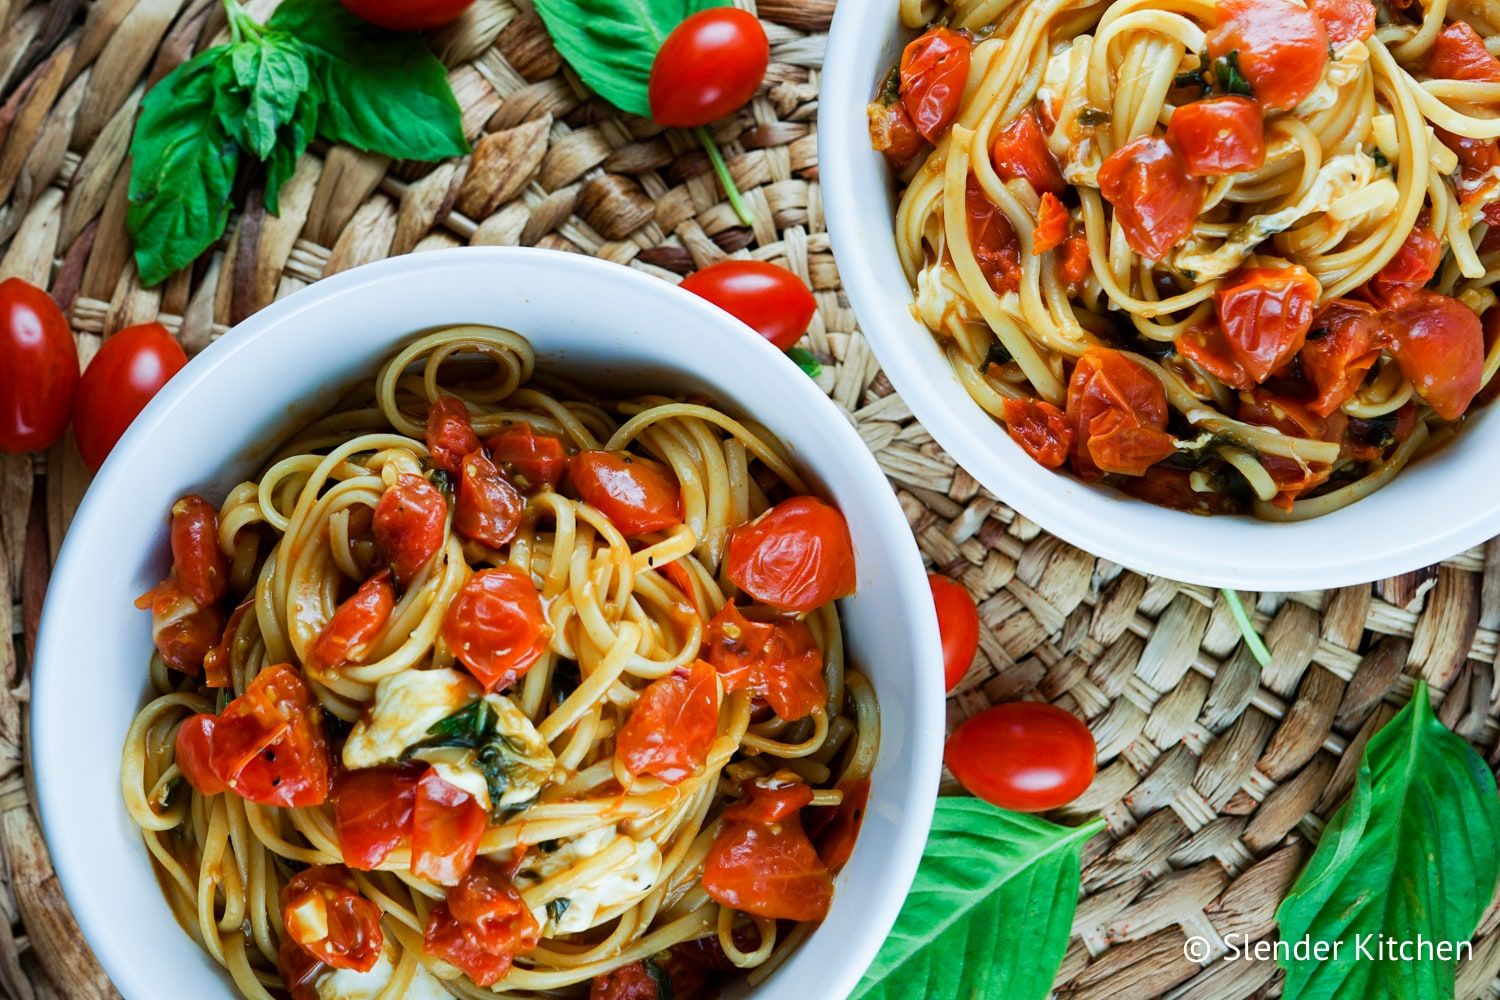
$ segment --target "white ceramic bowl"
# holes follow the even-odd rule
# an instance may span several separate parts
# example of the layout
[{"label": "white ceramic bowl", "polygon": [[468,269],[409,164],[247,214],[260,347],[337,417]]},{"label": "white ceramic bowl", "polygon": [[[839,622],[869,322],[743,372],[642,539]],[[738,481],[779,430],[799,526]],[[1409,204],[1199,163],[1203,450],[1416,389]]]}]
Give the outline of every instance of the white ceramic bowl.
[{"label": "white ceramic bowl", "polygon": [[1490,407],[1476,414],[1453,445],[1407,469],[1376,494],[1327,517],[1294,524],[1272,524],[1249,517],[1202,517],[1161,508],[1044,468],[1032,461],[966,393],[928,330],[910,315],[910,291],[894,242],[894,186],[881,156],[870,149],[865,107],[913,33],[901,28],[893,0],[840,0],[833,20],[819,98],[820,178],[828,224],[842,280],[864,332],[891,381],[925,428],[980,483],[1028,518],[1083,549],[1139,570],[1193,583],[1265,590],[1307,590],[1369,581],[1436,562],[1500,533],[1500,420]]},{"label": "white ceramic bowl", "polygon": [[936,796],[943,726],[940,649],[931,599],[916,546],[894,494],[848,421],[805,375],[753,332],[705,301],[637,271],[575,255],[512,247],[433,252],[387,260],[330,278],[263,310],[196,357],[151,403],[122,439],[88,492],[69,531],[47,595],[32,686],[32,757],[42,821],[61,883],[89,943],[127,1000],[235,998],[229,979],[176,923],[154,878],[146,849],[122,806],[118,762],[127,727],[147,695],[148,617],[131,603],[162,576],[169,562],[165,512],[175,497],[192,490],[216,497],[257,469],[277,440],[341,386],[371,371],[402,342],[421,329],[468,322],[508,326],[530,338],[543,365],[565,364],[570,372],[619,385],[707,391],[730,410],[753,414],[790,446],[798,462],[847,515],[856,548],[859,592],[841,604],[851,659],[870,674],[882,707],[883,734],[867,817],[853,858],[839,878],[830,917],[756,995],[767,998],[842,997],[854,986],[892,925],[919,860]]}]

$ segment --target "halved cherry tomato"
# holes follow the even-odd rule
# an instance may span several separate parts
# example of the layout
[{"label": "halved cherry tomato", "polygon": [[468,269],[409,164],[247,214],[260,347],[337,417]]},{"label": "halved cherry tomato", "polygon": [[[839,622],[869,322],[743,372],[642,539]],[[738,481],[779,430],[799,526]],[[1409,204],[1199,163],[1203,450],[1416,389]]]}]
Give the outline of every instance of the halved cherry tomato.
[{"label": "halved cherry tomato", "polygon": [[[1239,394],[1238,418],[1248,423],[1272,427],[1287,435],[1318,440],[1336,440],[1341,437],[1346,418],[1341,414],[1331,417],[1320,415],[1298,401],[1258,387]],[[1337,428],[1337,433],[1331,432],[1330,428]]]},{"label": "halved cherry tomato", "polygon": [[594,977],[590,985],[589,1000],[662,1000],[676,995],[673,983],[663,970],[648,968],[647,960],[640,960],[623,965]]},{"label": "halved cherry tomato", "polygon": [[905,46],[900,63],[900,96],[918,132],[935,145],[951,125],[957,114],[969,71],[972,43],[968,35],[936,26]]},{"label": "halved cherry tomato", "polygon": [[823,657],[810,628],[803,622],[780,619],[768,608],[751,609],[753,619],[731,601],[710,621],[707,639],[707,656],[723,681],[726,692],[745,690],[766,701],[780,718],[793,722],[826,707],[829,694],[823,671]]},{"label": "halved cherry tomato", "polygon": [[1294,503],[1299,497],[1330,479],[1332,467],[1324,463],[1303,463],[1283,456],[1261,456],[1261,464],[1279,490],[1270,501],[1273,505],[1289,512],[1294,509]]},{"label": "halved cherry tomato", "polygon": [[472,4],[474,0],[339,0],[345,8],[361,19],[389,30],[400,31],[423,31],[439,27],[454,21]]},{"label": "halved cherry tomato", "polygon": [[218,511],[199,495],[188,495],[178,500],[172,507],[170,536],[173,555],[173,570],[184,589],[198,605],[206,607],[217,602],[227,592],[229,569],[228,559],[218,543]]},{"label": "halved cherry tomato", "polygon": [[759,88],[769,63],[769,43],[765,32],[754,14],[728,6],[699,11],[683,19],[668,35],[654,58],[648,82],[648,97],[652,118],[662,126],[690,128],[705,125],[729,116],[749,102]]},{"label": "halved cherry tomato", "polygon": [[1005,428],[1013,440],[1037,462],[1047,468],[1058,468],[1065,462],[1074,445],[1074,431],[1063,412],[1044,400],[1006,398],[1004,402]]},{"label": "halved cherry tomato", "polygon": [[60,438],[67,425],[79,379],[79,362],[75,341],[61,310],[46,292],[14,276],[0,282],[0,373],[0,452],[21,452],[48,448]]},{"label": "halved cherry tomato", "polygon": [[522,520],[526,503],[521,494],[484,452],[477,447],[462,460],[453,521],[455,531],[466,538],[497,549],[514,539]]},{"label": "halved cherry tomato", "polygon": [[391,581],[391,572],[388,568],[362,583],[355,594],[340,604],[311,647],[309,669],[317,672],[328,671],[348,663],[357,663],[363,660],[388,622],[395,603],[394,590]]},{"label": "halved cherry tomato", "polygon": [[431,404],[426,421],[425,440],[433,465],[454,476],[459,475],[464,457],[480,449],[480,442],[473,428],[469,412],[463,401],[454,395],[441,395]]},{"label": "halved cherry tomato", "polygon": [[837,807],[818,811],[830,813],[826,822],[821,823],[816,831],[811,833],[818,855],[830,872],[837,872],[845,865],[852,855],[868,802],[870,783],[869,778],[841,781],[837,787],[843,792],[843,799]]},{"label": "halved cherry tomato", "polygon": [[1009,122],[996,134],[991,150],[991,162],[997,174],[1004,180],[1022,179],[1028,182],[1037,193],[1059,196],[1066,192],[1068,186],[1058,162],[1049,147],[1042,123],[1035,106],[1029,106]]},{"label": "halved cherry tomato", "polygon": [[1307,405],[1314,412],[1325,417],[1336,411],[1354,395],[1381,353],[1375,339],[1379,321],[1375,308],[1363,302],[1349,299],[1336,299],[1326,305],[1314,320],[1313,329],[1300,353],[1304,374],[1317,390],[1317,396]]},{"label": "halved cherry tomato", "polygon": [[473,864],[479,843],[487,826],[487,815],[483,806],[469,793],[445,781],[435,769],[429,768],[417,782],[412,821],[410,873],[414,876],[445,885],[457,884]]},{"label": "halved cherry tomato", "polygon": [[1072,714],[1044,702],[1012,702],[993,707],[967,720],[948,738],[943,760],[956,779],[972,794],[1001,808],[1024,812],[1038,812],[1058,808],[1078,798],[1090,786],[1096,771],[1096,745],[1088,728]]},{"label": "halved cherry tomato", "polygon": [[594,451],[583,451],[571,458],[569,465],[569,479],[583,501],[599,510],[627,537],[636,537],[665,529],[681,522],[682,508],[680,488],[670,469],[661,463],[626,452]]},{"label": "halved cherry tomato", "polygon": [[1003,211],[989,200],[974,175],[970,174],[967,181],[966,192],[967,227],[972,249],[979,267],[993,290],[1000,295],[1018,289],[1021,275],[1020,246],[1013,226]]},{"label": "halved cherry tomato", "polygon": [[[1480,200],[1487,200],[1490,194],[1500,182],[1495,168],[1500,167],[1500,140],[1492,138],[1483,139],[1460,135],[1435,127],[1434,131],[1438,139],[1455,153],[1459,163],[1459,171],[1454,183],[1462,204],[1467,205]],[[1430,214],[1424,209],[1424,216]]]},{"label": "halved cherry tomato", "polygon": [[299,872],[282,887],[279,898],[283,924],[288,937],[315,958],[329,967],[367,972],[376,965],[384,946],[380,908],[360,894],[350,873],[342,865],[318,865]]},{"label": "halved cherry tomato", "polygon": [[215,795],[225,791],[227,786],[212,769],[209,758],[216,719],[213,715],[201,713],[188,717],[179,727],[174,740],[176,762],[180,771],[191,787],[205,795]]},{"label": "halved cherry tomato", "polygon": [[339,771],[334,777],[330,795],[340,847],[345,864],[356,869],[371,870],[377,867],[405,840],[411,837],[418,782],[428,770],[428,766],[416,760],[400,765]]},{"label": "halved cherry tomato", "polygon": [[1162,260],[1169,251],[1190,234],[1203,203],[1205,182],[1188,174],[1186,162],[1162,137],[1143,135],[1119,148],[1106,157],[1098,172],[1098,181],[1102,197],[1111,203],[1115,221],[1122,227],[1127,242],[1136,252],[1154,260]]},{"label": "halved cherry tomato", "polygon": [[481,857],[458,884],[448,890],[445,902],[437,904],[430,912],[424,935],[424,953],[454,965],[480,987],[490,987],[506,975],[515,956],[534,950],[540,940],[541,928],[501,867]]},{"label": "halved cherry tomato", "polygon": [[448,608],[441,628],[442,636],[452,653],[483,686],[487,692],[506,688],[525,675],[529,668],[547,649],[551,631],[536,588],[530,576],[511,566],[479,570],[467,580]]},{"label": "halved cherry tomato", "polygon": [[568,460],[566,448],[562,440],[554,435],[536,432],[529,423],[514,423],[506,426],[485,441],[495,463],[516,481],[516,485],[525,490],[545,488],[555,489],[566,471]]},{"label": "halved cherry tomato", "polygon": [[1328,34],[1330,44],[1337,50],[1354,41],[1364,41],[1374,34],[1376,18],[1374,4],[1368,0],[1311,0],[1310,7],[1318,16]]},{"label": "halved cherry tomato", "polygon": [[806,331],[816,311],[817,304],[810,290],[798,276],[786,268],[767,262],[751,260],[725,260],[702,269],[684,279],[680,287],[705,299],[737,318],[783,351],[791,348]]},{"label": "halved cherry tomato", "polygon": [[329,786],[330,757],[323,729],[322,710],[299,675],[287,664],[276,664],[258,673],[243,693],[228,704],[215,723],[209,764],[230,789],[247,800],[262,805],[296,807],[320,805],[326,800]]},{"label": "halved cherry tomato", "polygon": [[1417,393],[1443,420],[1455,420],[1462,416],[1481,387],[1484,358],[1483,332],[1478,317],[1458,300],[1424,289],[1418,289],[1404,304],[1381,313],[1380,329],[1402,371]]},{"label": "halved cherry tomato", "polygon": [[1080,234],[1071,236],[1064,242],[1059,271],[1070,290],[1075,291],[1081,288],[1088,279],[1091,269],[1091,260],[1086,236]]},{"label": "halved cherry tomato", "polygon": [[135,607],[151,611],[153,642],[168,667],[193,676],[199,675],[205,657],[217,642],[223,626],[223,616],[215,606],[200,607],[185,590],[175,576],[171,576],[136,600]]},{"label": "halved cherry tomato", "polygon": [[1239,271],[1214,293],[1218,326],[1232,361],[1232,367],[1215,366],[1219,359],[1213,354],[1196,352],[1196,341],[1185,337],[1178,348],[1228,385],[1241,389],[1262,383],[1301,349],[1311,325],[1321,288],[1317,280],[1298,264],[1285,267],[1254,267]]},{"label": "halved cherry tomato", "polygon": [[124,329],[107,338],[84,372],[79,383],[73,416],[75,435],[81,456],[91,470],[96,471],[133,420],[167,381],[186,365],[188,358],[180,345],[160,323],[148,323]]},{"label": "halved cherry tomato", "polygon": [[1069,211],[1056,196],[1048,192],[1042,195],[1038,212],[1037,222],[1033,237],[1032,255],[1040,255],[1061,245],[1067,237],[1070,223]]},{"label": "halved cherry tomato", "polygon": [[1217,5],[1218,24],[1207,35],[1208,54],[1213,61],[1233,58],[1257,101],[1269,110],[1288,111],[1308,96],[1321,81],[1328,58],[1329,37],[1317,14],[1291,0],[1221,0]]},{"label": "halved cherry tomato", "polygon": [[402,473],[394,486],[383,493],[375,508],[372,527],[376,546],[392,570],[397,584],[404,587],[420,572],[443,546],[447,504],[442,494],[423,477],[409,473]]},{"label": "halved cherry tomato", "polygon": [[1114,350],[1095,348],[1084,354],[1075,365],[1069,384],[1066,412],[1075,432],[1074,465],[1080,475],[1093,478],[1104,472],[1140,476],[1151,466],[1174,452],[1173,438],[1166,433],[1167,409],[1165,392],[1157,378],[1140,365]]},{"label": "halved cherry tomato", "polygon": [[838,510],[815,497],[801,496],[783,501],[754,520],[740,525],[731,534],[727,549],[726,571],[730,581],[755,599],[783,611],[808,612],[855,591],[855,558],[846,520]]},{"label": "halved cherry tomato", "polygon": [[648,773],[673,786],[700,772],[717,733],[719,711],[718,684],[713,667],[702,660],[695,660],[691,667],[654,680],[643,690],[617,736],[615,757],[633,778]]},{"label": "halved cherry tomato", "polygon": [[919,155],[926,143],[923,139],[902,102],[898,100],[887,105],[879,101],[871,102],[867,107],[868,127],[872,149],[883,154],[891,168],[900,172]]},{"label": "halved cherry tomato", "polygon": [[232,660],[236,639],[241,623],[246,615],[253,606],[253,595],[236,607],[229,617],[218,643],[206,652],[202,662],[205,684],[211,688],[232,688]]},{"label": "halved cherry tomato", "polygon": [[[745,785],[749,800],[726,810],[724,824],[708,852],[701,883],[708,896],[725,906],[768,919],[815,921],[825,918],[832,899],[832,878],[804,831],[795,808],[788,812],[784,784],[760,778]],[[801,804],[812,800],[809,790]]]},{"label": "halved cherry tomato", "polygon": [[745,797],[728,806],[723,814],[726,822],[743,822],[761,824],[777,823],[796,816],[800,810],[809,805],[814,797],[812,789],[800,780],[786,780],[783,775],[746,781],[743,786]]},{"label": "halved cherry tomato", "polygon": [[1428,210],[1424,208],[1398,250],[1369,283],[1370,298],[1379,306],[1397,306],[1414,291],[1426,285],[1436,273],[1442,257],[1442,244],[1432,229]]},{"label": "halved cherry tomato", "polygon": [[1168,123],[1166,139],[1181,155],[1189,174],[1196,176],[1219,176],[1258,170],[1265,162],[1264,122],[1261,108],[1256,102],[1242,96],[1219,96],[1192,102],[1176,109]]},{"label": "halved cherry tomato", "polygon": [[980,631],[980,623],[974,599],[965,587],[945,576],[930,573],[928,577],[938,619],[944,662],[945,690],[952,691],[969,670],[977,653]]},{"label": "halved cherry tomato", "polygon": [[1456,20],[1445,25],[1434,40],[1428,55],[1427,73],[1432,77],[1458,80],[1500,82],[1500,60],[1490,53],[1483,40],[1467,22]]},{"label": "halved cherry tomato", "polygon": [[321,1000],[316,991],[316,982],[328,972],[327,967],[309,954],[286,935],[282,935],[278,950],[277,969],[285,989],[293,1000]]}]

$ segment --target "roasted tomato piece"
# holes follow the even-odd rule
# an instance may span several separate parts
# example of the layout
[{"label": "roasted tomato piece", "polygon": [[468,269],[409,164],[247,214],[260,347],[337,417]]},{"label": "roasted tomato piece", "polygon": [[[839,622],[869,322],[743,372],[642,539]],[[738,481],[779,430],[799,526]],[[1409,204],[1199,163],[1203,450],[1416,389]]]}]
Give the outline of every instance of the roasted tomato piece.
[{"label": "roasted tomato piece", "polygon": [[[810,842],[795,811],[785,811],[790,799],[770,781],[749,782],[750,800],[726,810],[725,821],[709,850],[702,878],[703,889],[711,898],[725,906],[765,918],[804,921],[822,920],[826,915],[832,899],[832,877]],[[774,821],[760,821],[761,815],[777,815]],[[775,797],[775,801],[755,801],[761,795]],[[811,801],[810,790],[801,801]],[[730,817],[737,809],[741,818]]]},{"label": "roasted tomato piece", "polygon": [[1490,53],[1483,40],[1468,23],[1460,20],[1447,23],[1436,37],[1428,54],[1427,72],[1432,77],[1467,81],[1500,82],[1500,60]]},{"label": "roasted tomato piece", "polygon": [[1190,233],[1202,207],[1205,187],[1202,179],[1191,176],[1184,160],[1165,139],[1146,134],[1115,150],[1105,159],[1097,174],[1102,197],[1111,203],[1115,220],[1123,229],[1127,243],[1137,252],[1153,260],[1160,260]]},{"label": "roasted tomato piece", "polygon": [[234,647],[241,623],[253,606],[253,596],[236,607],[229,617],[218,642],[205,653],[202,663],[205,683],[210,688],[229,688],[233,686],[232,667]]},{"label": "roasted tomato piece", "polygon": [[868,802],[870,783],[869,778],[841,781],[838,786],[844,797],[838,807],[830,807],[819,810],[828,814],[826,818],[820,817],[817,827],[812,833],[818,855],[831,872],[837,872],[846,864],[852,855]]},{"label": "roasted tomato piece", "polygon": [[733,583],[756,600],[783,611],[804,613],[851,594],[855,591],[855,561],[852,541],[845,518],[837,509],[815,497],[801,496],[783,501],[750,522],[737,526],[730,536],[726,557],[726,573]]},{"label": "roasted tomato piece", "polygon": [[506,975],[516,956],[533,950],[540,941],[541,928],[501,867],[481,857],[459,883],[447,890],[446,900],[431,909],[424,936],[424,953],[456,966],[479,987],[490,987]]},{"label": "roasted tomato piece", "polygon": [[504,427],[485,441],[494,462],[524,490],[544,488],[555,489],[567,470],[568,458],[565,443],[554,435],[536,432],[529,423],[514,423]]},{"label": "roasted tomato piece", "polygon": [[1318,16],[1328,35],[1331,45],[1337,50],[1354,41],[1363,41],[1375,34],[1375,5],[1367,0],[1312,0],[1310,7]]},{"label": "roasted tomato piece", "polygon": [[1000,295],[1018,289],[1021,275],[1020,246],[1014,228],[1006,215],[987,198],[975,177],[971,174],[967,179],[966,196],[967,226],[972,249],[978,266],[993,290]]},{"label": "roasted tomato piece", "polygon": [[323,729],[322,710],[297,672],[288,664],[277,664],[259,672],[241,695],[226,705],[214,727],[209,764],[233,792],[256,804],[289,807],[321,805],[328,796],[330,757]]},{"label": "roasted tomato piece", "polygon": [[1064,242],[1061,256],[1060,273],[1071,291],[1075,291],[1083,287],[1091,272],[1091,261],[1087,237],[1081,234],[1071,236]]},{"label": "roasted tomato piece", "polygon": [[435,769],[429,768],[417,782],[412,818],[410,871],[413,876],[444,885],[456,885],[469,870],[475,859],[479,843],[487,826],[487,815],[483,806],[469,793],[445,781]]},{"label": "roasted tomato piece", "polygon": [[1136,476],[1175,451],[1173,439],[1165,430],[1168,413],[1164,389],[1152,372],[1114,350],[1095,348],[1083,355],[1075,365],[1069,384],[1066,414],[1075,431],[1074,464],[1080,475],[1091,478],[1107,472]]},{"label": "roasted tomato piece", "polygon": [[434,466],[454,476],[458,476],[463,457],[480,449],[480,442],[472,425],[469,412],[464,402],[456,396],[442,395],[430,406],[425,429],[425,441]]},{"label": "roasted tomato piece", "polygon": [[1179,349],[1223,381],[1238,389],[1263,382],[1300,350],[1310,329],[1321,288],[1316,279],[1299,265],[1284,267],[1255,267],[1239,271],[1214,293],[1218,326],[1234,364],[1233,368],[1214,368],[1216,358],[1206,353],[1195,356],[1193,341],[1185,339]]},{"label": "roasted tomato piece", "polygon": [[1063,195],[1068,187],[1059,164],[1049,147],[1037,109],[1033,106],[1026,108],[997,133],[991,148],[991,160],[996,173],[1004,180],[1022,179],[1028,181],[1038,194]]},{"label": "roasted tomato piece", "polygon": [[906,45],[900,63],[900,97],[919,134],[934,144],[946,133],[957,114],[969,71],[972,43],[967,35],[937,26]]},{"label": "roasted tomato piece", "polygon": [[767,701],[778,716],[789,721],[804,718],[827,705],[828,689],[823,673],[823,657],[810,628],[804,622],[781,619],[767,608],[752,609],[753,620],[732,602],[726,604],[710,623],[707,641],[709,659],[722,679],[727,692],[746,690]]},{"label": "roasted tomato piece", "polygon": [[1040,255],[1062,245],[1068,234],[1070,223],[1070,217],[1067,209],[1059,199],[1049,192],[1042,195],[1038,212],[1037,224],[1033,237],[1032,255]]},{"label": "roasted tomato piece", "polygon": [[595,451],[582,452],[572,458],[569,464],[569,478],[583,501],[601,511],[627,537],[635,537],[666,529],[682,522],[682,509],[680,488],[671,470],[661,463],[625,452]]},{"label": "roasted tomato piece", "polygon": [[677,995],[676,986],[669,974],[650,959],[628,963],[597,976],[591,982],[589,1000],[664,1000]]},{"label": "roasted tomato piece", "polygon": [[1350,299],[1336,299],[1326,305],[1315,318],[1312,329],[1300,354],[1304,374],[1317,390],[1317,395],[1307,406],[1315,413],[1326,416],[1336,411],[1355,394],[1369,370],[1379,358],[1381,352],[1376,342],[1378,320],[1375,308],[1363,302]]},{"label": "roasted tomato piece", "polygon": [[427,770],[427,765],[416,760],[400,765],[340,771],[335,775],[330,796],[341,850],[345,864],[357,869],[372,870],[378,866],[411,835],[418,782]]},{"label": "roasted tomato piece", "polygon": [[1206,35],[1210,60],[1234,64],[1248,83],[1255,99],[1268,110],[1283,111],[1293,108],[1310,94],[1322,79],[1328,58],[1329,37],[1317,14],[1291,0],[1221,0],[1217,5],[1218,24]]},{"label": "roasted tomato piece", "polygon": [[315,672],[328,671],[347,663],[361,663],[387,624],[395,604],[394,589],[391,580],[391,571],[387,569],[364,581],[353,595],[340,604],[334,614],[320,632],[312,647],[309,669]]},{"label": "roasted tomato piece", "polygon": [[1462,416],[1481,387],[1484,358],[1484,340],[1479,317],[1456,299],[1420,288],[1402,306],[1382,312],[1379,331],[1390,347],[1402,371],[1417,393],[1443,420],[1455,420]]},{"label": "roasted tomato piece", "polygon": [[384,491],[375,509],[372,528],[376,546],[392,570],[397,584],[404,587],[425,567],[443,546],[447,504],[442,494],[425,479],[415,474],[405,473],[399,476],[396,485]]},{"label": "roasted tomato piece", "polygon": [[1369,283],[1369,295],[1378,306],[1397,306],[1406,300],[1412,292],[1426,285],[1436,274],[1442,255],[1441,242],[1431,227],[1430,214],[1424,207],[1399,249]]},{"label": "roasted tomato piece", "polygon": [[1196,101],[1177,108],[1168,124],[1166,139],[1182,156],[1188,173],[1194,176],[1221,176],[1257,170],[1265,163],[1264,123],[1261,108],[1255,101],[1239,96],[1219,96]]},{"label": "roasted tomato piece", "polygon": [[867,106],[868,126],[872,149],[883,154],[893,170],[900,171],[916,159],[926,145],[904,104],[898,100],[888,104],[878,101],[872,102]]},{"label": "roasted tomato piece", "polygon": [[691,666],[652,681],[641,693],[617,736],[615,757],[634,778],[647,773],[674,785],[702,771],[717,733],[719,711],[718,685],[713,666],[701,660],[695,660]]},{"label": "roasted tomato piece", "polygon": [[1024,399],[1005,399],[1004,406],[1006,429],[1013,440],[1037,462],[1047,468],[1059,468],[1073,450],[1074,430],[1061,410],[1046,400]]},{"label": "roasted tomato piece", "polygon": [[384,936],[380,925],[381,912],[378,906],[361,895],[347,869],[334,865],[320,865],[300,871],[281,888],[280,897],[283,925],[289,938],[314,958],[332,968],[367,972],[376,965],[384,946]]},{"label": "roasted tomato piece", "polygon": [[495,548],[505,545],[515,537],[521,523],[525,508],[525,499],[482,450],[477,449],[463,457],[454,514],[454,528],[461,536]]},{"label": "roasted tomato piece", "polygon": [[218,641],[223,625],[223,616],[215,606],[199,606],[172,575],[135,601],[136,608],[151,611],[153,642],[168,667],[193,676],[200,675],[205,657]]},{"label": "roasted tomato piece", "polygon": [[725,809],[724,818],[726,822],[743,822],[759,824],[777,823],[795,816],[813,801],[813,790],[800,780],[784,779],[777,776],[746,781],[742,787],[745,796]]},{"label": "roasted tomato piece", "polygon": [[210,761],[211,746],[216,719],[213,715],[199,713],[185,719],[178,729],[174,740],[176,764],[191,787],[205,795],[215,795],[225,791],[228,787],[213,770]]},{"label": "roasted tomato piece", "polygon": [[547,648],[551,632],[538,592],[530,576],[510,565],[477,571],[465,583],[448,607],[441,629],[444,640],[454,655],[488,691],[506,688],[522,677]]},{"label": "roasted tomato piece", "polygon": [[229,561],[218,542],[218,514],[216,509],[199,495],[187,495],[173,504],[170,531],[174,573],[184,589],[199,607],[209,607],[224,597],[229,583]]}]

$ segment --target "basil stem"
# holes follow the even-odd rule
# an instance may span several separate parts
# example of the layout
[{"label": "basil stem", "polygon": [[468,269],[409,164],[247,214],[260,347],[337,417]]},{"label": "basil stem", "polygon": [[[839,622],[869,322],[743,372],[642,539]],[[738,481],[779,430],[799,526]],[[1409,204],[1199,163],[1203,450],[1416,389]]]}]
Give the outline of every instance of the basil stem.
[{"label": "basil stem", "polygon": [[1271,656],[1263,641],[1255,629],[1247,611],[1236,591],[1224,587],[1221,591],[1241,632],[1247,647],[1258,663],[1263,667],[1270,666]]},{"label": "basil stem", "polygon": [[734,211],[744,225],[753,227],[754,217],[745,204],[741,193],[728,170],[727,165],[710,131],[704,126],[698,126],[694,132],[706,151]]}]

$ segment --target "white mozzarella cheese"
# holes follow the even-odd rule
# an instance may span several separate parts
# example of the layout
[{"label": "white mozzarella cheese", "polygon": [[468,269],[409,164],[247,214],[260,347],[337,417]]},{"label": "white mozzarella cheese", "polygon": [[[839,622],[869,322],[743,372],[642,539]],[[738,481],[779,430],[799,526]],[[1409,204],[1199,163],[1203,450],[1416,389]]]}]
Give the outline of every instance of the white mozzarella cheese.
[{"label": "white mozzarella cheese", "polygon": [[407,748],[425,738],[432,725],[453,714],[480,697],[480,687],[465,674],[451,669],[405,670],[382,679],[377,685],[374,703],[366,716],[356,723],[344,746],[342,756],[344,765],[349,768],[371,767],[398,759]]}]

